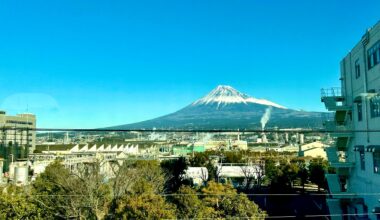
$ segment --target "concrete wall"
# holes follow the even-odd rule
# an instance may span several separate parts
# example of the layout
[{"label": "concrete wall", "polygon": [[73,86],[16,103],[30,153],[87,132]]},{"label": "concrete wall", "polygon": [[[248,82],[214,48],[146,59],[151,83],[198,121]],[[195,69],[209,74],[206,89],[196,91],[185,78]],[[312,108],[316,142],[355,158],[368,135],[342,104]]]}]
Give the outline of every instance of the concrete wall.
[{"label": "concrete wall", "polygon": [[[364,46],[361,40],[341,62],[341,70],[342,90],[345,95],[347,104],[352,107],[352,124],[354,130],[380,130],[380,117],[376,118],[371,118],[370,111],[370,107],[368,98],[362,99],[363,111],[363,117],[362,121],[358,122],[358,111],[357,106],[354,102],[354,99],[364,93],[373,90],[380,93],[380,63],[369,70],[367,69],[367,50],[380,40],[380,21],[368,32],[369,42]],[[349,192],[353,192],[361,194],[366,193],[368,195],[359,195],[359,197],[364,198],[365,204],[368,208],[369,214],[373,208],[380,206],[379,200],[380,195],[371,195],[371,193],[379,193],[380,179],[380,174],[375,174],[373,166],[373,153],[369,152],[365,152],[365,170],[361,170],[360,159],[359,152],[352,151],[355,145],[364,145],[365,147],[369,145],[380,145],[380,132],[355,132],[353,137],[347,154],[350,162],[354,162],[355,166],[351,171],[347,186]],[[357,78],[355,74],[355,62],[359,60],[361,76]],[[372,219],[376,219],[376,215],[368,215]],[[359,206],[356,210],[362,210]],[[354,212],[352,208],[349,212]]]},{"label": "concrete wall", "polygon": [[[36,129],[36,119],[35,115],[29,114],[19,114],[15,116],[11,116],[4,114],[0,114],[0,128],[3,128],[0,133],[0,142],[4,142],[5,145],[9,143],[23,145],[29,144],[30,146],[29,153],[33,152],[35,148],[36,142],[36,131],[27,131],[26,129]],[[21,130],[7,130],[7,128],[17,128]]]}]

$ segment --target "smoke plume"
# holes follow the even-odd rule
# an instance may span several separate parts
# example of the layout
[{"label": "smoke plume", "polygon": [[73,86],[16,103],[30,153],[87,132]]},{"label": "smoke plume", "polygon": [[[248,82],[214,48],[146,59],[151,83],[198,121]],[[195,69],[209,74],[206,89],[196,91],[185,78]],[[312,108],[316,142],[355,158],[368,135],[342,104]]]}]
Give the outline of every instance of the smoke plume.
[{"label": "smoke plume", "polygon": [[264,130],[266,125],[267,124],[269,120],[271,115],[272,108],[271,106],[267,108],[261,119],[261,122],[262,130]]}]

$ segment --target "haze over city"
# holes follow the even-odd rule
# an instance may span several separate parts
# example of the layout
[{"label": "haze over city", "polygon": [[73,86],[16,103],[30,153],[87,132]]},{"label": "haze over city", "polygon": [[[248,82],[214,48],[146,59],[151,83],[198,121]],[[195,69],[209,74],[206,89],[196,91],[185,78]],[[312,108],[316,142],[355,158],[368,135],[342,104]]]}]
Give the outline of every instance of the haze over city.
[{"label": "haze over city", "polygon": [[59,2],[41,1],[25,2],[3,1],[0,8],[0,27],[2,31],[0,50],[0,108],[12,114],[29,111],[39,116],[38,127],[95,128],[137,122],[174,112],[200,98],[220,84],[230,85],[242,92],[258,98],[263,98],[291,108],[313,111],[325,111],[320,99],[320,88],[339,85],[339,62],[363,34],[366,28],[377,22],[380,5],[380,1],[368,1],[364,4],[354,1],[319,1],[317,5],[311,1],[243,1],[144,1],[132,2],[118,1],[111,4],[103,1],[71,1]]}]

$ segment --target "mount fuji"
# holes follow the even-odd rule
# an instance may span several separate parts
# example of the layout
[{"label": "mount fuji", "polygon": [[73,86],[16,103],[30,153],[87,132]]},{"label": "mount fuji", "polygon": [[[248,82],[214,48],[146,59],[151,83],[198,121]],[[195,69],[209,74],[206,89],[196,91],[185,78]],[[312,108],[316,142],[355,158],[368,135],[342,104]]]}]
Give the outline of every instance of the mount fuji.
[{"label": "mount fuji", "polygon": [[270,117],[267,123],[267,127],[292,128],[321,128],[323,120],[328,113],[300,111],[300,110],[289,109],[286,107],[268,100],[255,98],[240,92],[230,86],[220,85],[210,92],[209,94],[178,111],[158,118],[136,123],[112,127],[112,129],[150,129],[154,128],[159,129],[257,129],[262,128],[261,120],[264,114]]}]

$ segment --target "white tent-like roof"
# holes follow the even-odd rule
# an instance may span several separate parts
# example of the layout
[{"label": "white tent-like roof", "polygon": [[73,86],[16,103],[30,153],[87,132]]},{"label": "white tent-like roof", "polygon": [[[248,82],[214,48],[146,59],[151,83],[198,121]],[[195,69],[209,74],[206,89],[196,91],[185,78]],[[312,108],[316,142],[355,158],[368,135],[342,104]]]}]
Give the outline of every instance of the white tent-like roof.
[{"label": "white tent-like roof", "polygon": [[78,152],[79,150],[79,145],[78,144],[76,145],[72,148],[71,147],[70,152]]},{"label": "white tent-like roof", "polygon": [[91,152],[96,152],[97,150],[97,145],[96,144],[92,146],[89,150]]},{"label": "white tent-like roof", "polygon": [[108,145],[105,149],[104,151],[111,151],[111,145]]},{"label": "white tent-like roof", "polygon": [[87,144],[78,151],[80,152],[87,152],[88,150],[88,144]]},{"label": "white tent-like roof", "polygon": [[99,152],[104,151],[104,145],[102,145],[96,150]]},{"label": "white tent-like roof", "polygon": [[114,152],[116,152],[118,149],[118,145],[114,145],[116,146],[112,147],[111,151]]},{"label": "white tent-like roof", "polygon": [[122,152],[124,149],[124,145],[122,145],[118,148],[119,149],[117,150]]}]

